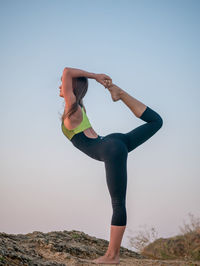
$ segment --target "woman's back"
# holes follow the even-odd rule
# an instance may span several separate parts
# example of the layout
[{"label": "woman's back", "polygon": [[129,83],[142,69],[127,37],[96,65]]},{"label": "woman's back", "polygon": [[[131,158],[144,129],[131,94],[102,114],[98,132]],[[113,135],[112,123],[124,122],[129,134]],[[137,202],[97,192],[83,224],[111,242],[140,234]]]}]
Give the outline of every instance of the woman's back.
[{"label": "woman's back", "polygon": [[[73,132],[79,132],[83,131],[86,136],[90,138],[97,138],[98,136],[98,135],[94,130],[91,125],[89,120],[87,116],[85,108],[78,105],[78,109],[70,118],[66,117],[63,122],[62,125],[64,124],[64,129],[65,135],[71,136],[74,135]],[[70,107],[66,107],[65,110],[66,114],[68,112],[69,108]]]}]

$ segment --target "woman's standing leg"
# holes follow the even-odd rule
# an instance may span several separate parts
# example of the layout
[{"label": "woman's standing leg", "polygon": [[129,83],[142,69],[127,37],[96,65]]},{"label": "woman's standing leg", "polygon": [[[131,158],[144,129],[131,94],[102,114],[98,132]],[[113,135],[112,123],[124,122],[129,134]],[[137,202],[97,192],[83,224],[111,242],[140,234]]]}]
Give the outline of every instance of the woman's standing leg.
[{"label": "woman's standing leg", "polygon": [[98,263],[119,263],[120,246],[127,222],[126,203],[127,176],[127,160],[128,152],[127,147],[121,140],[117,139],[112,136],[106,138],[108,150],[104,154],[104,159],[106,175],[106,179],[109,192],[111,197],[111,201],[113,212],[111,221],[110,234],[110,240],[108,248],[105,255],[93,260],[93,262]]}]

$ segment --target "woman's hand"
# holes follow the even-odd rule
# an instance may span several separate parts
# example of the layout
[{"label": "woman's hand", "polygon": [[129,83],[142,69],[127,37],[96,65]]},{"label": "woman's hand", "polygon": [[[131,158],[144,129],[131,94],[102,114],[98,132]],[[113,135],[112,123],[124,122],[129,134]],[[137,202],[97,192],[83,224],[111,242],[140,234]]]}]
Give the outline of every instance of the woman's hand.
[{"label": "woman's hand", "polygon": [[106,88],[111,84],[112,84],[112,80],[108,75],[104,74],[96,74],[95,77],[96,81],[100,83]]}]

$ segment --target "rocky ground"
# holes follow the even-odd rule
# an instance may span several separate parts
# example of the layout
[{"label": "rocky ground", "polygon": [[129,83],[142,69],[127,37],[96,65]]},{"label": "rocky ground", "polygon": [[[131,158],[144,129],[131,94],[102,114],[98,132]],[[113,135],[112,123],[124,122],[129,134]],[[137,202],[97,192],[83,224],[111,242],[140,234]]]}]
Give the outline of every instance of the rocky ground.
[{"label": "rocky ground", "polygon": [[[22,265],[33,266],[39,265],[54,266],[77,265],[98,265],[90,262],[92,260],[101,256],[106,252],[109,242],[106,240],[90,236],[89,235],[79,231],[74,230],[72,231],[54,231],[46,233],[36,231],[26,234],[12,234],[0,233],[0,265],[9,265],[7,266]],[[143,265],[147,266],[152,265],[157,265],[162,266],[166,265],[175,266],[195,266],[200,265],[200,261],[173,259],[168,260],[154,259],[148,257],[127,249],[128,248],[120,247],[120,265]]]}]

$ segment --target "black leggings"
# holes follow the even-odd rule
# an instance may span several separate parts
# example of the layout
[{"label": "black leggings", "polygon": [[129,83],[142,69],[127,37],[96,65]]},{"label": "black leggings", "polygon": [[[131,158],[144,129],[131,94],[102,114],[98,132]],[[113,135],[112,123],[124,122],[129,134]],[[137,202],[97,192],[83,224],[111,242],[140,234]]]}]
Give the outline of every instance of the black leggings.
[{"label": "black leggings", "polygon": [[129,152],[130,152],[143,143],[151,137],[162,127],[163,121],[160,115],[149,107],[147,107],[143,113],[139,118],[146,122],[131,131],[127,133],[112,133],[105,136],[98,136],[98,138],[90,138],[85,135],[83,131],[75,135],[71,140],[74,146],[87,155],[96,160],[103,161],[105,165],[106,175],[106,179],[108,187],[109,193],[110,193],[113,212],[111,223],[111,225],[124,226],[127,224],[126,204],[127,172],[127,157]]}]

